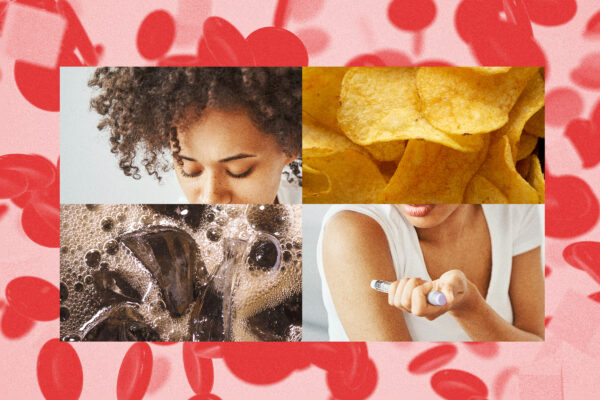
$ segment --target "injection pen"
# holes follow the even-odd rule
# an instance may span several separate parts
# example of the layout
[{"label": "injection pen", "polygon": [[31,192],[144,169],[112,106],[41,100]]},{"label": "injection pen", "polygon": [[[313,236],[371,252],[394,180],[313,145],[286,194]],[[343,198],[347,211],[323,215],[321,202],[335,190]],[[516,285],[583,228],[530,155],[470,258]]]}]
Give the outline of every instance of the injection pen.
[{"label": "injection pen", "polygon": [[[437,306],[442,306],[446,304],[447,300],[444,294],[441,292],[433,290],[427,294],[427,300],[429,304]],[[390,288],[391,282],[384,281],[380,280],[372,280],[370,284],[371,288],[384,293],[388,293]]]}]

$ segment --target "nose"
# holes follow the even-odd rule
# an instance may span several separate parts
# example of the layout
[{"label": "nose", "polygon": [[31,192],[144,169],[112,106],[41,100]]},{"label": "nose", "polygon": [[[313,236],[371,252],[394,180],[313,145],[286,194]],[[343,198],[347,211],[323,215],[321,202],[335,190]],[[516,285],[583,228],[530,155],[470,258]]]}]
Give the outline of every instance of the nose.
[{"label": "nose", "polygon": [[201,203],[210,204],[229,204],[232,200],[232,195],[230,190],[224,185],[224,180],[220,179],[216,174],[209,172],[205,174],[205,179],[202,186],[201,192]]}]

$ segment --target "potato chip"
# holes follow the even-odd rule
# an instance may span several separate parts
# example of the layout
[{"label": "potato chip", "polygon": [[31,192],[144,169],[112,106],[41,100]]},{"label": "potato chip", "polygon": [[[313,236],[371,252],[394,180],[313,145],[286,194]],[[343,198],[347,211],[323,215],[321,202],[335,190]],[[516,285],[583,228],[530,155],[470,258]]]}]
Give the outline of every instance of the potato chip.
[{"label": "potato chip", "polygon": [[531,155],[531,167],[529,171],[529,175],[527,180],[532,187],[537,191],[539,199],[539,203],[545,203],[545,185],[544,176],[541,169],[541,165],[539,160],[536,155]]},{"label": "potato chip", "polygon": [[527,134],[523,134],[520,139],[518,146],[516,161],[522,160],[528,157],[533,151],[536,147],[538,141],[538,137],[531,135]]},{"label": "potato chip", "polygon": [[339,130],[337,120],[337,111],[339,104],[339,98],[343,76],[349,67],[311,67],[302,69],[302,105],[303,113],[307,113],[316,121],[331,130]]},{"label": "potato chip", "polygon": [[306,162],[314,169],[327,176],[331,186],[330,191],[323,193],[309,193],[303,192],[303,203],[375,203],[379,192],[385,187],[386,183],[378,168],[368,156],[354,150],[345,150],[339,152],[320,157],[306,158]]},{"label": "potato chip", "polygon": [[366,152],[362,148],[351,141],[343,134],[334,132],[323,127],[311,124],[308,119],[303,117],[303,140],[302,147],[303,157],[323,156],[339,152],[344,150],[351,149],[361,152]]},{"label": "potato chip", "polygon": [[303,193],[307,193],[313,195],[319,193],[325,193],[331,191],[331,186],[328,178],[326,175],[304,163],[303,166],[303,189],[302,187]]},{"label": "potato chip", "polygon": [[484,161],[487,147],[490,139],[489,135],[480,135],[486,141],[482,152],[461,152],[436,143],[419,140],[410,140],[396,171],[380,197],[381,202],[388,203],[461,203],[463,198],[466,187]]},{"label": "potato chip", "polygon": [[538,202],[538,194],[534,188],[525,180],[521,176],[517,171],[513,162],[512,155],[509,142],[507,137],[503,136],[499,140],[491,141],[487,158],[477,173],[488,180],[502,192],[507,198],[509,203],[525,203],[529,204]]},{"label": "potato chip", "polygon": [[507,123],[509,112],[532,77],[537,74],[538,67],[515,67],[502,74],[484,74],[478,73],[468,68],[422,67],[417,74],[417,83],[418,91],[422,104],[422,111],[427,120],[435,127],[443,131],[454,134],[475,134],[489,132],[498,129]]},{"label": "potato chip", "polygon": [[485,140],[476,136],[451,135],[432,127],[419,111],[419,100],[415,83],[416,68],[407,67],[385,68],[372,67],[368,68],[351,68],[344,77],[340,98],[341,104],[337,114],[340,127],[347,136],[354,142],[364,146],[376,143],[392,142],[405,139],[424,139],[444,145],[462,151],[476,151],[482,149]]},{"label": "potato chip", "polygon": [[531,157],[528,157],[518,161],[516,165],[516,169],[519,174],[523,179],[527,180],[529,173],[529,172],[531,165]]},{"label": "potato chip", "polygon": [[499,189],[483,176],[476,174],[469,183],[466,188],[464,198],[462,203],[469,204],[503,204],[508,203],[508,199]]},{"label": "potato chip", "polygon": [[497,136],[507,135],[510,145],[514,161],[518,160],[517,155],[517,148],[525,123],[538,111],[544,106],[544,82],[539,73],[535,75],[526,86],[518,100],[510,111],[508,123],[498,130],[494,135]]},{"label": "potato chip", "polygon": [[524,130],[530,134],[541,138],[545,138],[545,108],[542,108],[537,112],[527,121],[525,125]]},{"label": "potato chip", "polygon": [[376,142],[372,144],[363,147],[373,156],[373,158],[379,161],[397,161],[401,159],[406,147],[406,140],[401,141],[385,142]]},{"label": "potato chip", "polygon": [[397,169],[398,165],[398,161],[376,161],[376,165],[377,165],[386,182],[390,182],[389,181],[394,174]]},{"label": "potato chip", "polygon": [[512,67],[466,67],[476,72],[483,74],[495,74],[504,73],[508,72],[511,68]]}]

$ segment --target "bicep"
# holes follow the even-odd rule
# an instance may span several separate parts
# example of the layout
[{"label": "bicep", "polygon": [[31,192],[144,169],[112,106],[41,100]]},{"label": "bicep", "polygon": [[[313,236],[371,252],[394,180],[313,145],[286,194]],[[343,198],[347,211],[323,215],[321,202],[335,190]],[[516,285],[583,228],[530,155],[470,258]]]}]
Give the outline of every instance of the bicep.
[{"label": "bicep", "polygon": [[368,216],[350,211],[344,211],[331,218],[325,226],[323,240],[323,264],[325,275],[337,313],[349,339],[357,341],[392,341],[411,340],[401,311],[388,304],[386,295],[370,288],[370,280],[377,279],[395,281],[396,277],[386,236],[379,224]]},{"label": "bicep", "polygon": [[544,319],[545,299],[544,276],[541,261],[541,249],[539,247],[513,257],[513,261],[510,287],[509,292],[513,310],[514,317],[514,321],[513,325],[518,328],[544,338]]}]

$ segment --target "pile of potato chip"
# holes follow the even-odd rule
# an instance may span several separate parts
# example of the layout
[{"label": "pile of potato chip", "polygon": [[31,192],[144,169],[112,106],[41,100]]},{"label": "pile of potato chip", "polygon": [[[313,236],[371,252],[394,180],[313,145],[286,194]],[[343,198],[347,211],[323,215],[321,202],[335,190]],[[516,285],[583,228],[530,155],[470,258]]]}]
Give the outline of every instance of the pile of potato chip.
[{"label": "pile of potato chip", "polygon": [[303,203],[544,203],[545,182],[538,154],[543,156],[544,121],[544,83],[543,70],[536,67],[308,67],[303,70]]}]

